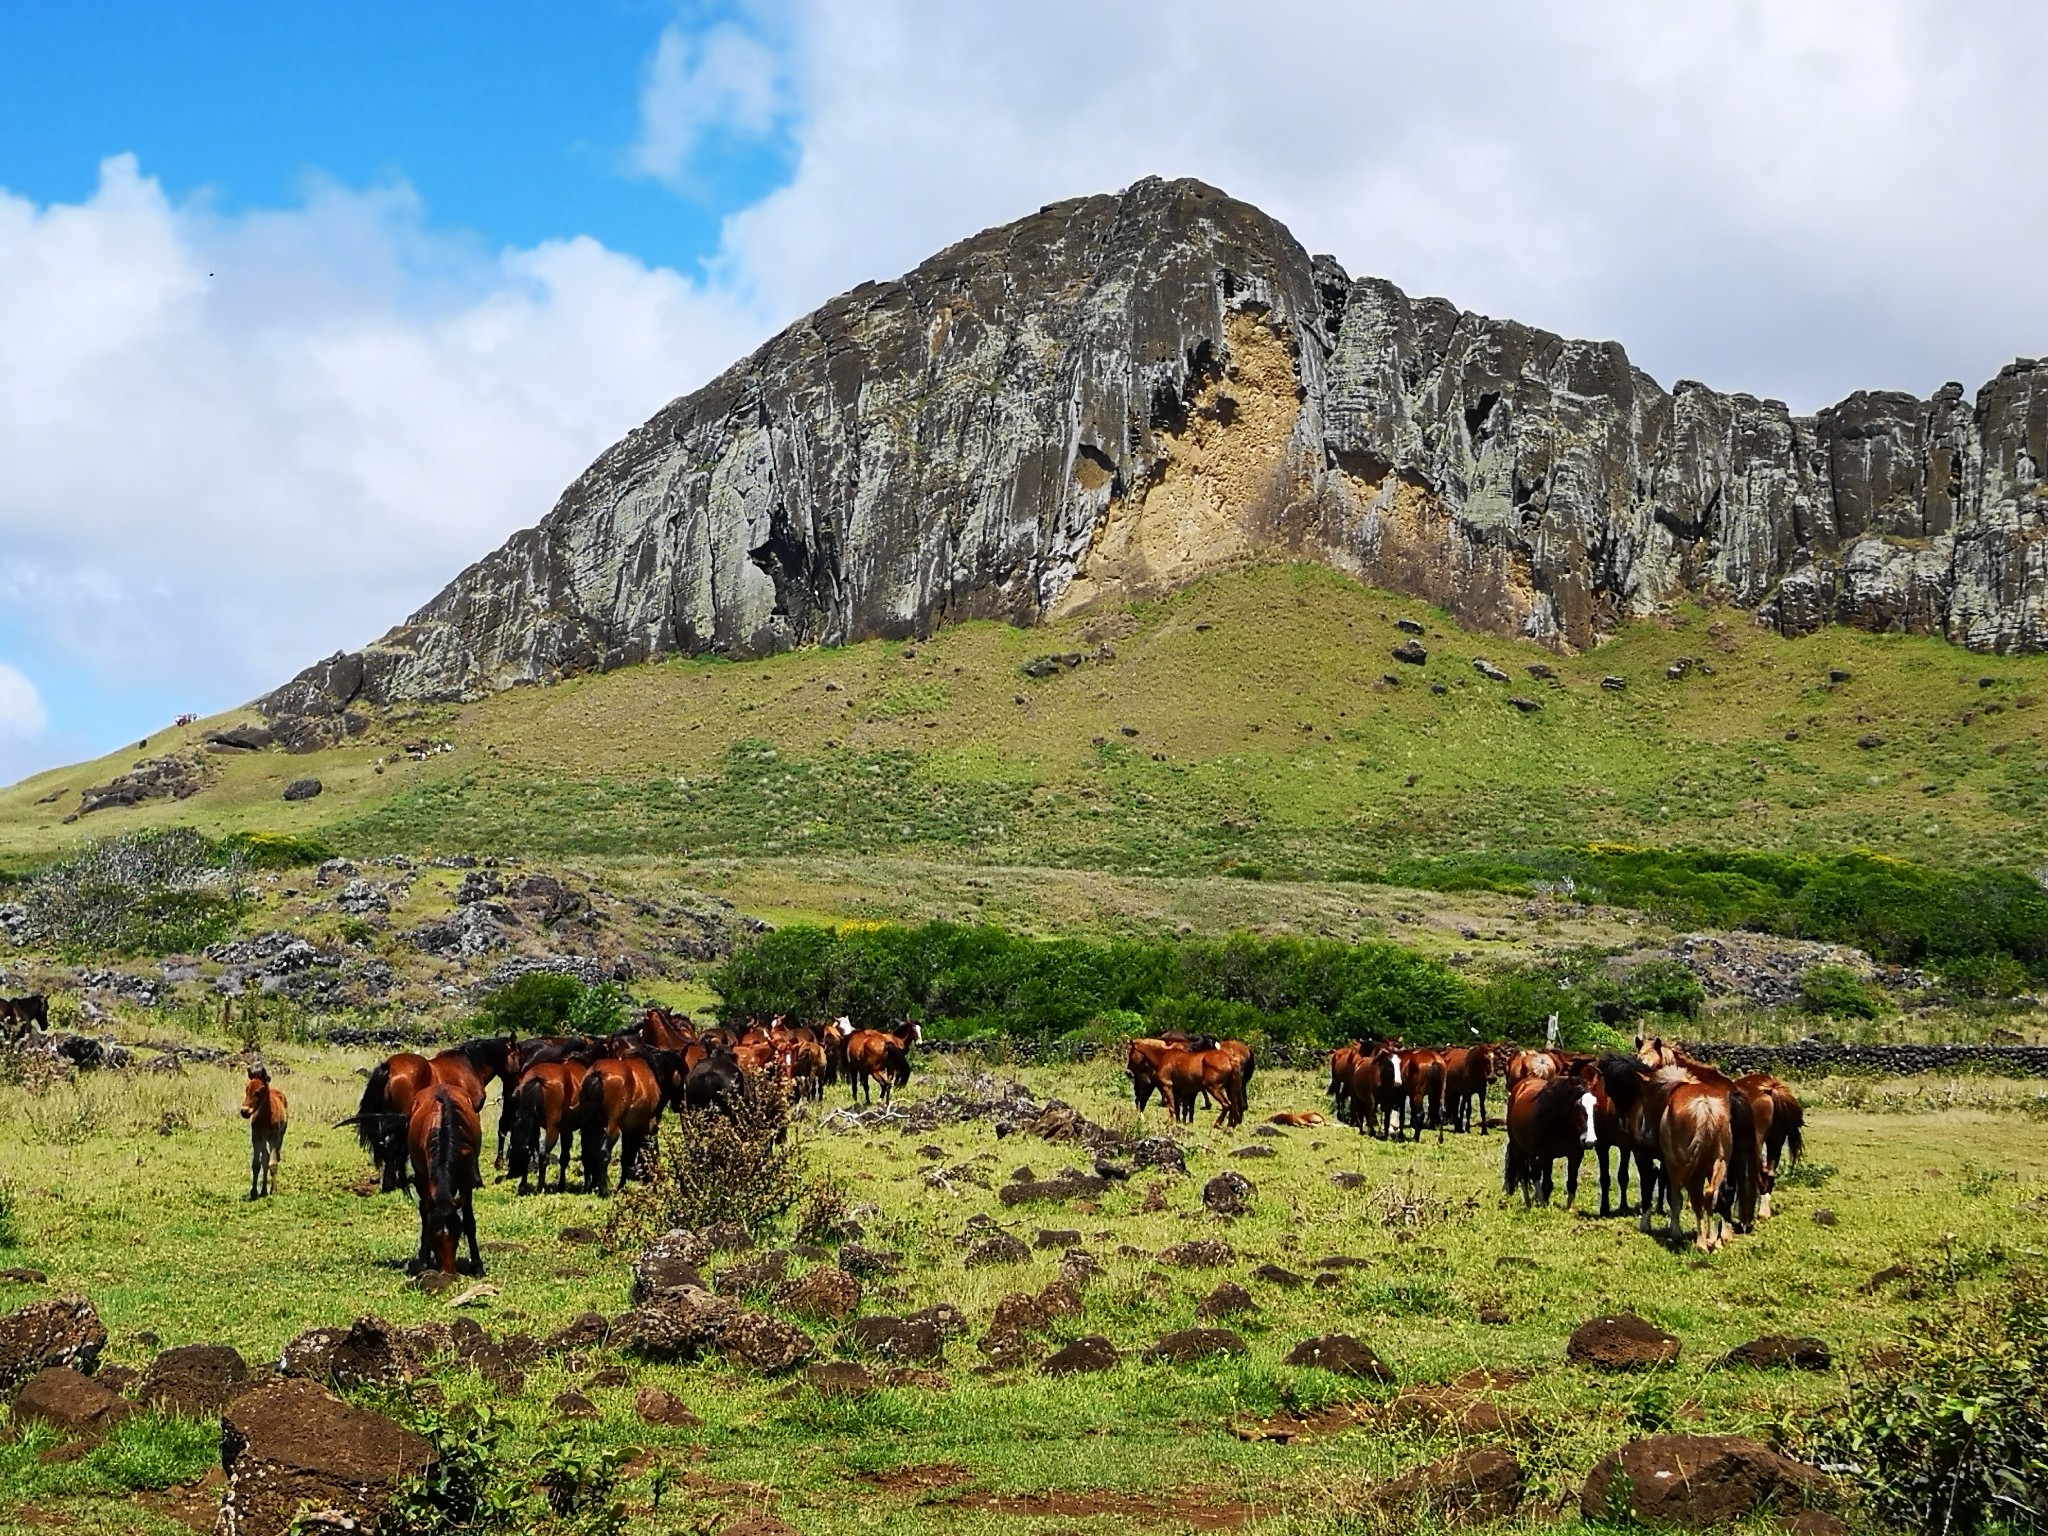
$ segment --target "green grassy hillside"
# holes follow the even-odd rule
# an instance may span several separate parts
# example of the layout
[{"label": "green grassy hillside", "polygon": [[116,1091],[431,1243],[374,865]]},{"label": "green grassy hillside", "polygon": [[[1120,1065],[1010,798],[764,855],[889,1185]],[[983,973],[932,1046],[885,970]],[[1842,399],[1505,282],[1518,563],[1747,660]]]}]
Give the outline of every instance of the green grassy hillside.
[{"label": "green grassy hillside", "polygon": [[[1788,642],[1735,611],[1689,606],[1576,658],[1458,630],[1439,613],[1316,567],[1266,567],[1216,576],[1164,600],[1030,631],[971,623],[914,644],[869,644],[743,663],[675,660],[453,707],[400,713],[334,752],[208,757],[209,785],[196,796],[61,821],[79,791],[150,755],[195,748],[207,721],[98,762],[50,772],[0,792],[0,858],[19,864],[81,838],[141,826],[191,822],[211,830],[312,830],[349,852],[488,850],[542,854],[775,857],[880,853],[1155,874],[1237,873],[1309,878],[1376,870],[1406,855],[1531,849],[1597,840],[1805,850],[1864,848],[1936,863],[2032,862],[2048,851],[2040,700],[2048,694],[2048,658],[1977,657],[1934,640],[1841,630]],[[1403,617],[1424,626],[1425,666],[1394,662]],[[316,801],[285,804],[282,786],[310,774],[327,787]],[[1041,680],[1022,665],[1049,651],[1085,658]],[[453,749],[413,761],[400,747],[446,740]],[[1507,670],[1508,684],[1482,678],[1475,657]]]}]

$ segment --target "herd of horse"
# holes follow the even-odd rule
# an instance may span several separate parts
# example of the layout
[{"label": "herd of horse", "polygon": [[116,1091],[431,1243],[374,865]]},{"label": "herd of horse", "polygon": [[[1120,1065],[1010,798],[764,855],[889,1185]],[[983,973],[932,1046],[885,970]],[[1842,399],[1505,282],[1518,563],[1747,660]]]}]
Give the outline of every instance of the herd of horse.
[{"label": "herd of horse", "polygon": [[[1397,1040],[1351,1041],[1331,1055],[1329,1089],[1341,1120],[1376,1136],[1422,1135],[1424,1128],[1468,1130],[1476,1103],[1481,1133],[1487,1130],[1486,1086],[1498,1078],[1504,1087],[1504,1193],[1522,1192],[1525,1206],[1552,1198],[1555,1163],[1566,1162],[1566,1208],[1575,1204],[1582,1157],[1593,1151],[1600,1171],[1600,1215],[1628,1214],[1630,1164],[1636,1169],[1639,1228],[1647,1233],[1655,1210],[1666,1210],[1670,1240],[1681,1240],[1683,1204],[1690,1203],[1696,1249],[1708,1253],[1770,1214],[1770,1199],[1782,1158],[1798,1159],[1802,1150],[1803,1108],[1786,1083],[1764,1072],[1733,1078],[1658,1038],[1641,1041],[1636,1054],[1583,1054],[1491,1044],[1441,1049],[1406,1049]],[[1618,1154],[1611,1187],[1609,1154]]]},{"label": "herd of horse", "polygon": [[421,1237],[409,1270],[482,1274],[472,1195],[482,1185],[482,1116],[490,1083],[502,1084],[494,1167],[518,1181],[518,1193],[546,1192],[550,1163],[556,1167],[556,1192],[567,1192],[571,1158],[580,1144],[583,1190],[608,1196],[615,1157],[620,1184],[642,1177],[664,1113],[729,1115],[758,1092],[820,1102],[826,1085],[844,1081],[857,1102],[883,1101],[910,1079],[909,1052],[923,1037],[915,1022],[892,1029],[859,1029],[846,1016],[820,1026],[788,1024],[783,1017],[699,1030],[688,1017],[650,1006],[632,1027],[605,1037],[557,1035],[475,1038],[430,1056],[409,1052],[392,1055],[371,1071],[356,1113],[339,1124],[353,1127],[378,1171],[381,1192],[412,1192],[417,1198]]}]

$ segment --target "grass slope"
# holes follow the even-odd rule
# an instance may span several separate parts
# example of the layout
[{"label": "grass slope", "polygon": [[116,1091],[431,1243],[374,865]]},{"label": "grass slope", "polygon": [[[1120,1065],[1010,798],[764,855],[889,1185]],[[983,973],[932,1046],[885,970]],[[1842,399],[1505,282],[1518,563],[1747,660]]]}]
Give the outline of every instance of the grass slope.
[{"label": "grass slope", "polygon": [[[128,766],[143,749],[41,775],[0,792],[0,858],[19,864],[76,839],[136,826],[192,822],[211,830],[315,830],[350,852],[489,850],[554,855],[792,857],[887,855],[1182,876],[1228,873],[1315,878],[1374,871],[1407,854],[1528,849],[1597,840],[1786,849],[1875,849],[1938,864],[2035,861],[2048,854],[2043,741],[2048,657],[1985,658],[1924,638],[1836,630],[1794,641],[1758,629],[1745,613],[1693,605],[1630,627],[1592,654],[1560,658],[1536,646],[1462,633],[1439,613],[1314,566],[1249,568],[1213,577],[1159,601],[1027,631],[976,622],[920,642],[806,651],[755,662],[671,661],[500,695],[471,706],[400,712],[366,737],[324,754],[208,758],[214,781],[196,797],[60,822],[78,790]],[[1393,662],[1398,618],[1425,626],[1426,666]],[[1041,681],[1022,675],[1023,662],[1050,651],[1088,658]],[[454,749],[422,760],[373,761],[416,739],[448,740]],[[310,773],[327,786],[316,801],[282,803],[284,783]],[[206,723],[151,738],[146,754],[193,747]],[[1507,685],[1476,673],[1475,657],[1507,669]],[[1666,673],[1681,656],[1704,662],[1676,681]]]}]

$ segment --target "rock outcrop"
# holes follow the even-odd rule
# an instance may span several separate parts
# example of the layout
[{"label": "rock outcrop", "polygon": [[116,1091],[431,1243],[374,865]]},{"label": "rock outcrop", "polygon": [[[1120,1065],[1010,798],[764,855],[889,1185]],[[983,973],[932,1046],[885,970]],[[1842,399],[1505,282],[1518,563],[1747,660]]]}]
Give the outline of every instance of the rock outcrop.
[{"label": "rock outcrop", "polygon": [[1032,623],[1103,600],[1155,592],[1248,556],[1311,558],[1440,604],[1467,625],[1571,647],[1689,592],[1712,593],[1796,634],[1831,622],[1933,633],[1982,651],[2038,650],[2048,639],[2048,363],[2020,359],[1975,394],[1860,392],[1814,415],[1685,380],[1668,390],[1634,367],[1618,343],[1575,341],[1408,294],[1305,251],[1275,219],[1197,182],[1145,179],[1121,193],[1066,200],[950,247],[898,281],[862,284],[798,322],[700,390],[673,402],[596,460],[539,525],[515,535],[374,645],[320,662],[260,702],[272,740],[300,747],[341,740],[382,702],[459,699],[676,653],[754,657],[800,645],[915,636],[962,618]]}]

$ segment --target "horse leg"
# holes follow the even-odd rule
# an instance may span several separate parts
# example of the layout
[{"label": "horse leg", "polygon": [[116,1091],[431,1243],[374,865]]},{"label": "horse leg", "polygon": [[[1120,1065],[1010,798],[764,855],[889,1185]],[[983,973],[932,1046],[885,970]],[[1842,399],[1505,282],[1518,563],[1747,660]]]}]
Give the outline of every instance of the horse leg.
[{"label": "horse leg", "polygon": [[470,1274],[481,1277],[485,1272],[478,1245],[472,1190],[465,1189],[459,1198],[459,1218],[468,1249]]},{"label": "horse leg", "polygon": [[1576,1148],[1567,1156],[1567,1192],[1565,1206],[1566,1211],[1575,1211],[1575,1202],[1583,1156],[1583,1148]]},{"label": "horse leg", "polygon": [[251,1140],[251,1181],[247,1199],[253,1201],[260,1197],[260,1184],[264,1153],[261,1133],[252,1129]]}]

